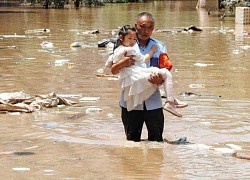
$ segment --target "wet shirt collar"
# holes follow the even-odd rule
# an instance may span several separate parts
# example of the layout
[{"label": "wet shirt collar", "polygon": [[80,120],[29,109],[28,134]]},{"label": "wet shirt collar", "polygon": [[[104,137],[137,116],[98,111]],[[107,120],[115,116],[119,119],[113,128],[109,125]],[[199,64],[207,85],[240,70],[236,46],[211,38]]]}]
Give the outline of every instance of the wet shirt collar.
[{"label": "wet shirt collar", "polygon": [[[140,48],[145,48],[141,46],[138,40],[139,39],[136,40],[139,47]],[[150,37],[147,42],[145,47],[147,47],[151,39]]]},{"label": "wet shirt collar", "polygon": [[153,44],[152,38],[148,38],[150,39],[148,40],[146,46],[142,47],[137,39],[137,43],[139,47],[140,51],[143,55],[147,54],[150,50]]}]

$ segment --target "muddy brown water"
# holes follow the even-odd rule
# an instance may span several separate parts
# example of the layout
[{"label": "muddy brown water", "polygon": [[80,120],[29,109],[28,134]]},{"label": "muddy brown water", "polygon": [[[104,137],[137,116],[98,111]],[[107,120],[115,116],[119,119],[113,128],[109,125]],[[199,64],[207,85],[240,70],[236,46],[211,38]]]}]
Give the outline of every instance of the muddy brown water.
[{"label": "muddy brown water", "polygon": [[[58,94],[77,95],[73,100],[77,101],[83,97],[101,97],[96,101],[79,102],[77,106],[46,109],[29,114],[0,114],[0,151],[7,152],[20,152],[13,155],[0,155],[0,169],[1,179],[250,179],[250,161],[233,157],[214,150],[212,148],[226,148],[235,149],[239,154],[250,155],[250,87],[249,83],[250,75],[250,34],[250,26],[235,25],[233,17],[226,17],[223,22],[219,19],[215,4],[207,4],[213,14],[208,15],[206,10],[195,10],[196,1],[155,1],[142,4],[111,4],[98,8],[88,8],[84,7],[77,10],[72,8],[62,10],[22,8],[0,8],[0,92],[14,92],[23,91],[31,95],[54,92]],[[153,36],[167,44],[169,55],[174,65],[173,71],[175,95],[181,100],[188,102],[189,106],[181,110],[182,118],[175,117],[165,112],[165,121],[164,138],[171,140],[184,136],[194,144],[182,145],[175,145],[143,141],[139,143],[130,142],[126,141],[120,117],[120,111],[118,104],[120,90],[117,81],[111,78],[96,77],[97,70],[104,68],[104,63],[110,52],[107,48],[97,48],[97,42],[107,38],[114,37],[112,30],[124,24],[133,23],[136,15],[142,11],[150,11],[156,18],[156,29],[165,31],[156,31]],[[165,30],[178,30],[191,25],[203,28],[203,32],[183,33]],[[40,44],[45,41],[54,43],[54,48],[42,48]],[[103,111],[88,114],[84,114],[87,108],[99,108]],[[77,41],[82,43],[82,47],[70,48],[70,44]],[[70,64],[56,64],[56,60],[68,60]],[[99,28],[100,34],[90,34],[86,32]],[[181,92],[190,92],[199,96],[183,96]],[[142,138],[147,139],[147,132],[144,127]],[[51,31],[41,32],[33,32],[38,29],[46,29]]]}]

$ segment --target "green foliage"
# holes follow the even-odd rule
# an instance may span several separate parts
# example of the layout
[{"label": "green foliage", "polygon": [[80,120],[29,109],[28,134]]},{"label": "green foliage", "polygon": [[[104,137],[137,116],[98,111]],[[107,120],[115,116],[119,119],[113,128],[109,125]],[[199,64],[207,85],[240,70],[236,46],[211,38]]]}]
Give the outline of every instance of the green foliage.
[{"label": "green foliage", "polygon": [[236,7],[248,7],[250,6],[250,2],[243,0],[225,0],[220,3],[226,8],[224,9],[228,10],[232,15],[234,12]]},{"label": "green foliage", "polygon": [[106,2],[107,3],[119,3],[136,2],[142,2],[145,0],[21,0],[21,3],[25,5],[33,5],[40,4],[44,6],[44,8],[49,9],[47,8],[63,9],[65,4],[74,4],[76,8],[79,8],[80,4],[84,4],[86,6],[104,6]]},{"label": "green foliage", "polygon": [[85,5],[90,6],[104,6],[104,3],[100,0],[85,0],[84,3]]}]

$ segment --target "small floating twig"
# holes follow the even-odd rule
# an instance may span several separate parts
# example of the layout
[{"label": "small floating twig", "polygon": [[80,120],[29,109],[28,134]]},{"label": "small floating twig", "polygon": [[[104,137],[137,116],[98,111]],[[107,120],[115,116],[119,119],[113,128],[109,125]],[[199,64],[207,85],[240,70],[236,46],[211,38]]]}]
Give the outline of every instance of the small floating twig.
[{"label": "small floating twig", "polygon": [[98,74],[95,76],[100,77],[114,77],[114,78],[118,76],[110,74]]}]

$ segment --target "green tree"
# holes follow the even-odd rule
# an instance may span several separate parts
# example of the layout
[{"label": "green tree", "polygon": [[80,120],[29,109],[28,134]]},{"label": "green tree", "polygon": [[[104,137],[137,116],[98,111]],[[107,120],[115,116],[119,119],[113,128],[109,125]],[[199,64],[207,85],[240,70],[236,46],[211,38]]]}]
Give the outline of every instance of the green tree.
[{"label": "green tree", "polygon": [[243,0],[225,0],[221,2],[221,6],[222,4],[225,8],[225,10],[232,14],[235,12],[235,8],[238,7],[250,7],[250,2]]}]

